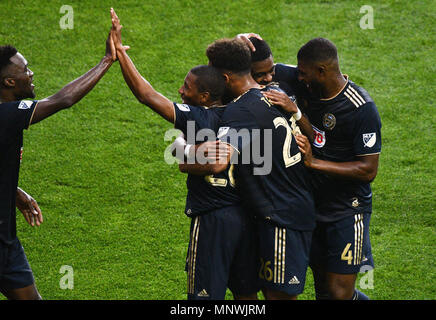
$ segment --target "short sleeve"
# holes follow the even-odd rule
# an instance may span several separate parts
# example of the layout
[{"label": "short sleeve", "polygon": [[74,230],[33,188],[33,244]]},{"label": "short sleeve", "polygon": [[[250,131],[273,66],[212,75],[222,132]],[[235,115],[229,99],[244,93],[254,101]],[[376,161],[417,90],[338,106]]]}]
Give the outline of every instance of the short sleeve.
[{"label": "short sleeve", "polygon": [[370,102],[358,108],[354,124],[354,138],[353,142],[355,155],[360,156],[372,154],[376,154],[381,152],[381,120],[376,106],[374,102]]},{"label": "short sleeve", "polygon": [[19,132],[29,127],[34,111],[37,105],[38,101],[26,100],[16,101],[13,102],[0,104],[0,126],[6,129],[11,132]]},{"label": "short sleeve", "polygon": [[[174,122],[175,128],[181,130],[186,136],[188,125],[194,125],[195,129],[205,127],[208,120],[208,114],[204,107],[193,106],[185,104],[174,103],[175,114],[175,118]],[[191,121],[193,123],[187,123]]]}]

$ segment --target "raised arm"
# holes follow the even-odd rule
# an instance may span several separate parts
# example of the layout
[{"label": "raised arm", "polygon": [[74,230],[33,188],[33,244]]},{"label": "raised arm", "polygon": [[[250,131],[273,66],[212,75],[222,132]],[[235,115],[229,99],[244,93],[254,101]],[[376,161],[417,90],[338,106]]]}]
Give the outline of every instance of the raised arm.
[{"label": "raised arm", "polygon": [[90,92],[104,75],[113,63],[110,39],[110,33],[106,42],[106,51],[105,55],[97,65],[80,77],[68,84],[55,94],[39,101],[34,113],[31,123],[32,125],[54,114],[59,111],[70,107],[81,100],[86,94]]},{"label": "raised arm", "polygon": [[112,37],[124,79],[127,84],[138,101],[148,106],[169,122],[174,123],[175,117],[174,112],[175,114],[173,102],[155,90],[147,80],[139,73],[134,64],[126,52],[125,48],[122,44],[121,39],[121,27],[120,22],[114,10],[111,8],[112,24],[113,26],[111,32]]}]

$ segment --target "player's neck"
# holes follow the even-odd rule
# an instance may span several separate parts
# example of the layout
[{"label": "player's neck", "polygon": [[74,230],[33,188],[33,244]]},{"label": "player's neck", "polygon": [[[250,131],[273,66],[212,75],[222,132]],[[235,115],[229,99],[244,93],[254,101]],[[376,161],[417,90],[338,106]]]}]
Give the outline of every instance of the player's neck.
[{"label": "player's neck", "polygon": [[333,98],[337,96],[344,88],[348,81],[348,79],[341,74],[337,74],[336,76],[325,84],[323,89],[322,92],[322,97],[320,97],[324,100],[328,100]]},{"label": "player's neck", "polygon": [[222,106],[222,101],[220,100],[215,100],[217,101],[213,101],[207,104],[206,107],[211,108],[215,107]]},{"label": "player's neck", "polygon": [[252,78],[250,74],[249,75],[241,77],[236,81],[233,84],[232,91],[235,96],[239,96],[241,95],[252,88],[261,88],[261,86]]},{"label": "player's neck", "polygon": [[5,90],[0,90],[0,103],[4,103],[13,101],[17,101],[16,97],[14,95],[11,91]]}]

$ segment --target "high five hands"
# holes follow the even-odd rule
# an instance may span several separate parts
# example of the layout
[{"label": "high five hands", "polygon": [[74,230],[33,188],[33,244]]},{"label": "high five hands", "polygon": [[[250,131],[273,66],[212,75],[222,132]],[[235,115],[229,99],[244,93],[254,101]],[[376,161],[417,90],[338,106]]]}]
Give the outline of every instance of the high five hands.
[{"label": "high five hands", "polygon": [[113,8],[111,8],[111,12],[112,26],[109,37],[109,40],[111,48],[112,56],[112,60],[115,61],[117,60],[117,50],[122,50],[126,51],[131,48],[129,47],[131,46],[124,46],[122,45],[121,36],[121,32],[122,26],[118,17]]}]

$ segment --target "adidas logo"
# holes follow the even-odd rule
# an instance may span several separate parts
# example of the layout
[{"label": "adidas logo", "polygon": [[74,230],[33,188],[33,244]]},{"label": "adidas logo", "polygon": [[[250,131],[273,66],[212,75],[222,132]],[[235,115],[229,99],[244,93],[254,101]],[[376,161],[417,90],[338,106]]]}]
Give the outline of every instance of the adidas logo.
[{"label": "adidas logo", "polygon": [[292,277],[290,281],[287,283],[292,284],[300,284],[300,282],[296,276]]},{"label": "adidas logo", "polygon": [[198,293],[197,296],[200,297],[209,297],[209,295],[205,289],[204,289]]}]

